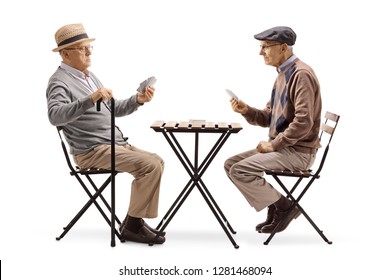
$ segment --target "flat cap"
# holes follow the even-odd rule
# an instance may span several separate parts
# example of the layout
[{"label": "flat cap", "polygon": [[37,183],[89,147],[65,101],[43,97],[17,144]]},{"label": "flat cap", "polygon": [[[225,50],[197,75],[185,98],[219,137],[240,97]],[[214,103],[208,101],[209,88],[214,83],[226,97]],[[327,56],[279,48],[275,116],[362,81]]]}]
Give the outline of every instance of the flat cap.
[{"label": "flat cap", "polygon": [[289,27],[283,26],[277,26],[264,31],[258,34],[254,35],[255,39],[260,40],[276,41],[282,43],[286,43],[286,44],[291,46],[295,44],[296,37],[296,33]]}]

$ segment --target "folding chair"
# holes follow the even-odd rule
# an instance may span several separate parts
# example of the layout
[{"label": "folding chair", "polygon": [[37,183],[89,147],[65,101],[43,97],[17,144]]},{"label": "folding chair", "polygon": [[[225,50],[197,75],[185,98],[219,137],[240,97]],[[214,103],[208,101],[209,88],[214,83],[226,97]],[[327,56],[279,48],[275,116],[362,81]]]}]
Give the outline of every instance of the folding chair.
[{"label": "folding chair", "polygon": [[[287,195],[293,202],[293,207],[297,207],[303,215],[309,222],[323,239],[323,240],[329,244],[332,244],[332,241],[329,241],[323,233],[317,226],[302,207],[299,203],[302,198],[312,184],[315,180],[320,178],[320,173],[324,165],[329,149],[331,141],[339,120],[340,116],[336,114],[330,112],[326,112],[325,117],[325,122],[321,124],[320,134],[320,138],[321,144],[324,140],[323,137],[325,132],[328,137],[328,141],[323,153],[320,164],[315,172],[311,169],[304,171],[280,170],[263,170],[267,175],[271,175],[281,187]],[[294,177],[298,179],[290,190],[282,183],[280,177]],[[297,189],[298,185],[303,181],[304,178],[308,180],[307,184],[303,188],[300,194],[295,197],[293,196],[293,192]],[[280,222],[269,235],[268,239],[263,243],[267,246],[277,231],[280,225]]]},{"label": "folding chair", "polygon": [[[63,127],[57,127],[57,129],[61,142],[62,149],[68,166],[70,170],[70,175],[75,177],[87,194],[89,199],[86,203],[63,230],[62,234],[58,237],[56,237],[56,240],[61,240],[93,203],[111,228],[111,246],[115,247],[115,235],[122,243],[124,240],[116,229],[115,226],[115,222],[120,226],[121,222],[115,214],[115,177],[119,172],[115,170],[92,169],[84,170],[75,165],[72,164],[63,135]],[[112,139],[111,144],[112,148],[111,151],[112,154],[111,159],[111,165],[115,167],[115,153],[114,144],[115,134],[114,130],[115,126],[114,105],[114,101],[112,98],[111,111],[111,137]],[[91,177],[95,175],[109,175],[102,185],[98,188]],[[111,182],[111,206],[104,197],[102,193]],[[101,200],[108,210],[109,214],[111,215],[111,219],[109,219],[105,212],[99,204],[97,198]],[[88,187],[82,178],[82,177],[87,179],[90,186]],[[96,109],[100,110],[100,101]]]}]

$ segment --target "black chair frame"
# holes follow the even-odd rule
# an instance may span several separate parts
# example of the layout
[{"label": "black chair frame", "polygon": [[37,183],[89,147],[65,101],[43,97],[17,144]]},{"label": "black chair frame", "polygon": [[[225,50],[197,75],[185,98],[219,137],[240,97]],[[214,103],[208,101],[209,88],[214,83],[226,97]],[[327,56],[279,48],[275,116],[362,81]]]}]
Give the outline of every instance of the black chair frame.
[{"label": "black chair frame", "polygon": [[[319,165],[316,171],[310,170],[302,171],[280,170],[263,170],[267,175],[271,175],[280,186],[286,194],[288,198],[292,200],[293,204],[293,207],[297,207],[303,215],[328,245],[333,243],[329,240],[327,238],[310,217],[307,213],[302,207],[299,203],[304,195],[308,190],[314,181],[320,178],[320,173],[322,170],[329,151],[331,141],[339,120],[340,116],[336,114],[330,112],[326,112],[325,117],[325,122],[321,124],[320,137],[320,142],[323,137],[323,133],[327,133],[329,136],[328,142],[325,148]],[[298,179],[290,190],[289,190],[282,181],[279,177],[294,177]],[[299,194],[295,198],[293,194],[303,180],[303,179],[307,179],[308,181]],[[279,223],[270,234],[266,241],[265,240],[264,245],[268,245],[278,230],[280,223]]]},{"label": "black chair frame", "polygon": [[[115,235],[121,242],[125,242],[115,227],[117,223],[119,227],[121,223],[115,213],[115,177],[119,172],[114,169],[115,163],[115,120],[114,109],[115,103],[114,99],[111,99],[111,163],[112,169],[110,170],[96,169],[91,169],[85,170],[81,169],[77,166],[72,164],[63,135],[63,127],[58,126],[57,129],[61,142],[62,149],[68,166],[70,170],[70,175],[75,177],[89,197],[90,198],[63,230],[62,234],[55,239],[60,241],[76,223],[93,203],[111,228],[111,246],[115,247]],[[91,177],[95,175],[109,175],[102,185],[98,188]],[[102,194],[106,187],[111,184],[111,206],[107,201]],[[111,217],[109,218],[98,202],[98,197],[107,209]],[[82,178],[82,176],[86,178],[90,185],[89,188]],[[97,105],[97,109],[100,110],[100,101]]]}]

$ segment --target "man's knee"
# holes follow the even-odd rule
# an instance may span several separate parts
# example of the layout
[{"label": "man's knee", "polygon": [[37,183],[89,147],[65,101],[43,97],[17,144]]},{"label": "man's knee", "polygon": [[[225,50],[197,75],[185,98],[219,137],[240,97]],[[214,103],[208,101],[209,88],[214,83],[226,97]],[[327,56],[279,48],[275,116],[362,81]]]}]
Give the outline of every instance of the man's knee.
[{"label": "man's knee", "polygon": [[237,164],[236,161],[232,160],[232,158],[227,158],[229,159],[225,160],[224,165],[225,172],[229,175],[230,175],[230,170],[234,164]]},{"label": "man's knee", "polygon": [[146,165],[146,172],[148,173],[152,173],[156,175],[161,175],[163,171],[164,167],[164,161],[157,159],[152,159],[151,161],[150,159]]},{"label": "man's knee", "polygon": [[234,163],[236,164],[231,165],[229,169],[228,168],[228,173],[231,178],[235,178],[236,179],[240,177],[240,174],[241,176],[243,172],[242,172],[243,170],[239,163]]}]

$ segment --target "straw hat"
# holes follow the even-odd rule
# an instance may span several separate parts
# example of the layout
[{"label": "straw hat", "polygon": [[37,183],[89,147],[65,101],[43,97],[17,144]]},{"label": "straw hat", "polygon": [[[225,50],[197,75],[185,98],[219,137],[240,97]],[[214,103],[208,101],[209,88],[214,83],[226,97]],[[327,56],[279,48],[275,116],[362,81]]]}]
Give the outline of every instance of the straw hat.
[{"label": "straw hat", "polygon": [[95,40],[94,38],[89,38],[82,24],[71,24],[61,27],[55,34],[55,39],[58,47],[53,49],[53,52],[57,52],[71,45],[82,42],[91,42]]}]

